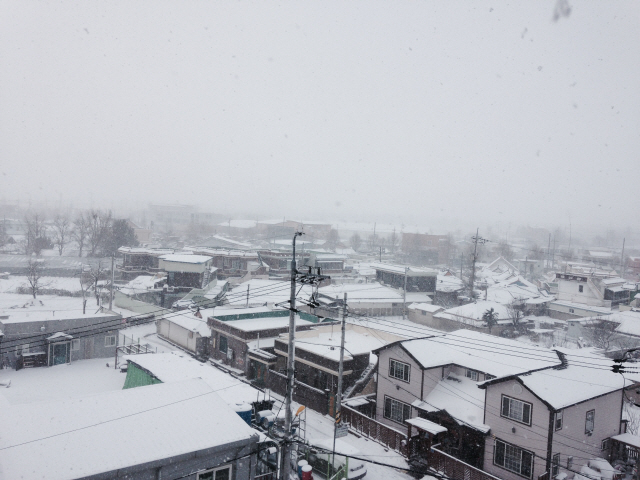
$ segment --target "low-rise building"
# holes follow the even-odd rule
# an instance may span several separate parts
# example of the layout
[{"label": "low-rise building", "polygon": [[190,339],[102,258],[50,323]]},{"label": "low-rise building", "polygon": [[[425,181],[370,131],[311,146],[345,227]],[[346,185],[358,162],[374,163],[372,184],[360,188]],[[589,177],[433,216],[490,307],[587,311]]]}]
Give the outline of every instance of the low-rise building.
[{"label": "low-rise building", "polygon": [[3,456],[1,462],[3,478],[55,478],[61,480],[96,478],[191,478],[225,480],[250,480],[254,478],[258,447],[259,435],[200,378],[184,381],[109,392],[84,397],[3,407],[4,414],[15,421],[5,423],[0,441],[0,449],[11,453]]},{"label": "low-rise building", "polygon": [[212,257],[203,255],[177,254],[162,255],[159,260],[159,268],[167,272],[167,286],[173,289],[183,289],[187,291],[193,288],[203,289],[208,285],[211,278],[215,278],[215,267],[212,266]]},{"label": "low-rise building", "polygon": [[[235,369],[242,370],[250,379],[263,386],[266,382],[267,370],[275,364],[276,357],[273,353],[274,342],[276,337],[289,331],[289,310],[275,309],[268,307],[246,308],[221,308],[203,312],[211,332],[211,358]],[[296,331],[307,330],[317,325],[320,321],[319,317],[301,312],[296,317]]]},{"label": "low-rise building", "polygon": [[437,270],[397,265],[375,263],[370,266],[376,270],[376,280],[381,283],[392,287],[393,288],[404,290],[406,288],[406,292],[420,292],[428,294],[435,294],[436,290],[437,274]]},{"label": "low-rise building", "polygon": [[28,311],[6,311],[0,314],[0,329],[4,334],[2,342],[2,362],[17,369],[64,364],[84,359],[114,357],[117,345],[118,331],[123,321],[121,315],[113,313],[92,312],[83,314],[82,310],[60,311],[41,311],[26,309]]}]

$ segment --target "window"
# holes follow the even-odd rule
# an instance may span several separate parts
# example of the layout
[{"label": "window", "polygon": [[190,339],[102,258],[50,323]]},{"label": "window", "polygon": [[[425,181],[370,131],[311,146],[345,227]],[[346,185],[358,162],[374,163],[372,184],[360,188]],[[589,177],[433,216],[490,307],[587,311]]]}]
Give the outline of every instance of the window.
[{"label": "window", "polygon": [[601,441],[601,450],[603,451],[608,449],[609,447],[609,438],[606,438]]},{"label": "window", "polygon": [[527,478],[531,478],[533,467],[533,453],[532,453],[514,445],[509,444],[500,440],[496,439],[494,449],[494,464]]},{"label": "window", "polygon": [[[28,343],[21,345],[21,353],[19,354],[23,355],[28,354],[30,350],[29,349],[29,345]],[[18,348],[20,348],[19,346]]]},{"label": "window", "polygon": [[220,335],[219,344],[219,350],[222,352],[226,353],[228,348],[228,344],[227,339],[225,336]]},{"label": "window", "polygon": [[71,343],[71,350],[74,351],[79,351],[80,347],[80,340],[78,339],[73,339]]},{"label": "window", "polygon": [[400,423],[404,423],[406,419],[410,418],[411,412],[411,406],[402,402],[396,400],[389,397],[385,396],[384,413],[384,417],[396,422]]},{"label": "window", "polygon": [[496,376],[488,374],[485,374],[484,379],[485,377],[485,381],[490,380],[496,378]]},{"label": "window", "polygon": [[570,313],[574,313],[574,309],[572,308],[570,308],[569,311]]},{"label": "window", "polygon": [[406,382],[410,382],[410,365],[391,359],[390,358],[389,375],[391,377],[396,378]]},{"label": "window", "polygon": [[532,404],[508,397],[503,395],[502,398],[502,405],[501,416],[506,417],[524,424],[531,425],[531,412]]},{"label": "window", "polygon": [[579,292],[582,293],[583,293],[583,285],[579,285]]},{"label": "window", "polygon": [[105,336],[105,344],[104,342],[105,347],[112,347],[116,345],[116,336],[114,335],[108,335],[110,336]]},{"label": "window", "polygon": [[465,375],[468,379],[469,378],[474,381],[478,381],[479,376],[477,371],[474,370],[466,369]]},{"label": "window", "polygon": [[554,476],[558,475],[559,471],[560,459],[560,453],[556,453],[558,454],[553,455],[552,464],[552,476]]},{"label": "window", "polygon": [[573,456],[569,456],[568,458],[567,456],[567,469],[571,469],[573,464]]},{"label": "window", "polygon": [[198,473],[197,480],[231,480],[231,465],[215,469],[208,470],[204,472]]},{"label": "window", "polygon": [[554,424],[555,431],[561,430],[563,427],[563,411],[559,411],[555,413]]},{"label": "window", "polygon": [[590,434],[593,432],[594,428],[595,410],[591,410],[586,412],[585,425],[585,432],[586,434]]}]

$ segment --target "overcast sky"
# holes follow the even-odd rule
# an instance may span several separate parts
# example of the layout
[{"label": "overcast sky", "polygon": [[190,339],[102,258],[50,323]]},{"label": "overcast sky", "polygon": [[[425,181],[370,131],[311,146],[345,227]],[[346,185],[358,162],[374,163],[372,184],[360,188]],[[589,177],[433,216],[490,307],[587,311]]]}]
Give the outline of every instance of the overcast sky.
[{"label": "overcast sky", "polygon": [[293,1],[289,2],[207,1],[0,1],[0,196],[4,199],[100,202],[144,207],[150,202],[198,204],[215,212],[326,219],[407,218],[427,224],[445,219],[471,224],[478,221],[517,222],[546,226],[553,223],[596,224],[621,228],[638,221],[640,169],[640,1],[571,1],[571,15],[552,21],[556,0],[525,2],[475,1]]}]

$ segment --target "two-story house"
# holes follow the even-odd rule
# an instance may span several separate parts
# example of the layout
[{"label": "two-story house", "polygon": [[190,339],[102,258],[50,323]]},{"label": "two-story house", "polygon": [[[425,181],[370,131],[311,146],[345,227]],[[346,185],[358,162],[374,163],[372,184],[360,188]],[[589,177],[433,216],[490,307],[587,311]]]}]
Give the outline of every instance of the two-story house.
[{"label": "two-story house", "polygon": [[[610,371],[610,360],[584,354],[578,355],[542,348],[467,330],[460,330],[446,334],[420,339],[397,342],[374,351],[379,355],[376,416],[379,421],[397,429],[407,425],[407,419],[420,417],[443,426],[448,432],[439,435],[438,449],[501,478],[508,479],[539,477],[550,471],[553,476],[563,469],[568,473],[579,468],[591,458],[607,456],[608,439],[621,432],[621,419],[623,378]],[[419,427],[412,432],[421,434]]]},{"label": "two-story house", "polygon": [[485,391],[485,421],[491,425],[491,437],[487,437],[485,444],[484,470],[506,480],[524,478],[556,477],[560,472],[569,475],[578,470],[591,459],[599,457],[608,458],[611,437],[623,433],[622,416],[624,378],[608,369],[609,363],[597,358],[589,359],[585,357],[569,356],[568,364],[558,367],[553,367],[526,374],[502,377],[483,382],[479,387]]}]

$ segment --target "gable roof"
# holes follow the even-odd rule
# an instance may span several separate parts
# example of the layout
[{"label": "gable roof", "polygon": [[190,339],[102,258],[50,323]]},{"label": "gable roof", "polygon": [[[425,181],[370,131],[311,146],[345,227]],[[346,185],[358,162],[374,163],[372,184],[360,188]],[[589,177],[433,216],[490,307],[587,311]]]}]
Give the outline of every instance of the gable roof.
[{"label": "gable roof", "polygon": [[541,368],[545,368],[562,365],[561,361],[556,351],[533,346],[526,346],[519,342],[468,330],[459,330],[445,334],[419,339],[396,342],[373,352],[377,353],[383,349],[399,345],[424,369],[454,364],[500,377],[508,375],[518,374]]}]

